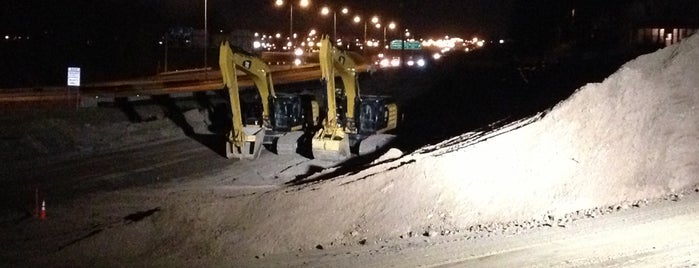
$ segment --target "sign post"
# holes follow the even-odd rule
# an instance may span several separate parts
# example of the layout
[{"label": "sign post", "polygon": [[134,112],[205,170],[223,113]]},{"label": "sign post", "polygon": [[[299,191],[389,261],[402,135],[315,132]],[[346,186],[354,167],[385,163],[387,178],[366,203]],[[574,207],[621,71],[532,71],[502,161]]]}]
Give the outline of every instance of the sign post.
[{"label": "sign post", "polygon": [[69,92],[71,87],[72,88],[76,88],[76,109],[79,108],[80,104],[80,93],[81,73],[81,69],[78,67],[68,67],[67,74],[67,85],[69,88]]}]

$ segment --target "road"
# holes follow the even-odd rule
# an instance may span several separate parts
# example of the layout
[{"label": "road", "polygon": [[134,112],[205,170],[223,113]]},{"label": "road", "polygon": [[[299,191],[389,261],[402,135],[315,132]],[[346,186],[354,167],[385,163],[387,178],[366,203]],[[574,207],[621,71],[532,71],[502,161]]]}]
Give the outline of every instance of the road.
[{"label": "road", "polygon": [[532,229],[516,234],[494,234],[490,237],[467,239],[461,234],[433,237],[416,237],[365,246],[355,246],[301,253],[297,252],[270,256],[244,264],[249,266],[282,267],[288,266],[297,267],[552,267],[696,267],[699,263],[699,223],[699,194],[692,194],[678,201],[661,201],[648,206],[620,211],[594,218],[581,219],[563,227],[543,227]]}]

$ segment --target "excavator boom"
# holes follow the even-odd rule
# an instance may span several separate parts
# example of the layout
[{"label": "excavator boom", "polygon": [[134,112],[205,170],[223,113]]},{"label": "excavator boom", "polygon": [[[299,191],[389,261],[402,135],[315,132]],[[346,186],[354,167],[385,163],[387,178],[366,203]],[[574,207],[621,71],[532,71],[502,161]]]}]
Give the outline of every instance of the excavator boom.
[{"label": "excavator boom", "polygon": [[349,137],[340,124],[337,115],[335,76],[335,72],[336,68],[333,64],[335,57],[335,49],[332,45],[328,37],[323,37],[321,41],[319,56],[320,66],[323,80],[326,86],[326,104],[327,114],[321,129],[317,131],[312,140],[312,153],[314,158],[326,160],[343,160],[349,158],[351,155],[349,143]]},{"label": "excavator boom", "polygon": [[255,159],[259,156],[263,142],[265,132],[263,127],[253,125],[247,127],[243,123],[240,98],[236,72],[238,69],[251,76],[261,96],[263,109],[263,126],[265,127],[269,126],[269,106],[267,100],[275,95],[271,78],[271,73],[266,64],[257,58],[233,52],[227,41],[220,45],[219,63],[224,84],[228,90],[230,98],[232,117],[232,129],[227,136],[226,149],[226,158],[251,159]]}]

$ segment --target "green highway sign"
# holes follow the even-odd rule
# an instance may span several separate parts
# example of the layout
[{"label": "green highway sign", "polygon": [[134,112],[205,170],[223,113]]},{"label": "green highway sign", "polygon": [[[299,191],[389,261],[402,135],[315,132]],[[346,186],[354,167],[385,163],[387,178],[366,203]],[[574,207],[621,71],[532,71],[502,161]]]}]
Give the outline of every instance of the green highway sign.
[{"label": "green highway sign", "polygon": [[390,49],[395,50],[399,50],[403,49],[408,50],[421,50],[422,48],[421,43],[418,41],[408,41],[396,40],[392,40],[390,43]]}]

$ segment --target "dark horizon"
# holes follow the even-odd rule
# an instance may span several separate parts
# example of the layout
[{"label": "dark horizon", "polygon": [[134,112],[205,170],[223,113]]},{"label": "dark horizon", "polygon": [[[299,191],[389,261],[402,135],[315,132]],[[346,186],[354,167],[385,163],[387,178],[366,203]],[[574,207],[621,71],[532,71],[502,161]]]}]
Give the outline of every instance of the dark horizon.
[{"label": "dark horizon", "polygon": [[[36,0],[15,1],[0,3],[0,54],[5,62],[0,68],[0,87],[31,86],[53,84],[62,81],[67,66],[85,66],[86,80],[92,81],[152,74],[160,69],[163,51],[158,43],[169,28],[178,27],[204,28],[204,1],[167,0],[99,1],[58,0],[49,2]],[[402,35],[396,31],[408,28],[415,38],[437,38],[446,35],[468,38],[475,36],[492,40],[504,39],[515,40],[517,45],[537,50],[551,49],[558,44],[580,45],[586,42],[613,43],[625,38],[634,27],[653,25],[679,25],[699,28],[699,2],[692,0],[678,0],[674,1],[648,0],[609,3],[602,0],[567,0],[561,1],[539,0],[475,0],[430,2],[426,1],[400,1],[344,0],[351,14],[358,13],[364,17],[377,15],[386,21],[396,21],[399,30],[387,32],[388,40]],[[247,30],[288,35],[289,23],[289,9],[274,7],[274,1],[208,0],[208,28],[211,35],[222,31]],[[294,8],[294,32],[302,33],[312,26],[325,33],[331,33],[332,19],[320,15],[319,10],[324,5],[340,9],[339,1],[311,1],[309,9]],[[338,15],[338,35],[362,36],[363,27],[350,22],[351,18]],[[381,31],[369,26],[366,33],[375,38],[381,36]]]},{"label": "dark horizon", "polygon": [[[355,0],[343,1],[346,5],[335,4],[341,1],[311,1],[311,7],[303,9],[297,6],[294,10],[294,30],[300,33],[314,27],[328,33],[333,19],[320,16],[319,11],[324,5],[332,8],[349,7],[351,15],[358,14],[364,18],[377,15],[384,21],[395,21],[400,29],[409,29],[418,37],[439,37],[445,35],[479,35],[495,39],[516,35],[525,27],[537,30],[546,30],[540,28],[543,24],[556,25],[563,18],[570,17],[572,10],[576,9],[579,16],[588,13],[611,13],[609,23],[614,23],[613,16],[624,17],[622,7],[629,9],[640,9],[633,4],[644,6],[640,14],[663,13],[671,17],[681,17],[690,24],[696,24],[699,16],[699,4],[691,0],[666,1],[648,0],[625,3],[596,0],[583,1],[579,0],[556,1],[538,0],[531,1],[517,0],[474,0],[429,2],[425,1],[391,1]],[[99,1],[75,1],[59,0],[48,2],[36,0],[26,0],[0,4],[0,35],[23,36],[54,35],[59,38],[73,39],[78,38],[98,38],[110,35],[162,36],[169,28],[180,27],[204,28],[204,1],[167,0]],[[278,32],[288,36],[289,20],[289,9],[276,7],[273,0],[257,1],[227,0],[208,0],[208,27],[210,34],[220,31],[229,32],[241,29],[264,32]],[[338,14],[338,31],[358,34],[363,31],[362,26],[351,23],[351,17]],[[377,30],[370,26],[369,33],[376,34]],[[646,20],[658,20],[656,15]],[[666,21],[679,22],[668,17]]]},{"label": "dark horizon", "polygon": [[[96,34],[103,32],[154,30],[160,33],[171,27],[192,27],[196,29],[204,29],[204,1],[153,1],[145,0],[123,1],[108,0],[104,1],[72,1],[60,0],[47,3],[43,1],[30,0],[2,4],[0,33],[16,35],[36,35],[47,31],[84,32]],[[432,3],[424,1],[379,1],[355,0],[345,2],[352,15],[357,14],[367,17],[377,15],[387,21],[395,21],[400,29],[407,28],[421,36],[434,36],[479,33],[504,34],[508,25],[507,20],[511,15],[514,0],[489,0],[445,1],[441,3]],[[289,23],[289,9],[276,7],[273,1],[234,1],[208,0],[208,27],[211,31],[220,29],[227,31],[238,29],[245,29],[253,31],[280,31],[287,34]],[[305,30],[313,26],[317,27],[330,26],[332,19],[322,17],[318,12],[322,6],[334,7],[334,3],[329,1],[311,1],[311,7],[303,9],[296,6],[294,22],[296,29]],[[338,27],[346,31],[362,31],[361,26],[353,25],[350,17],[344,17],[338,14]]]}]

